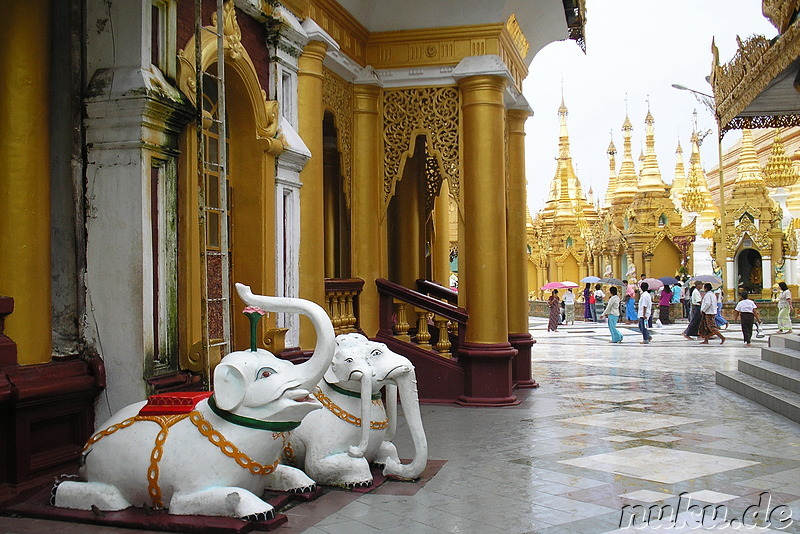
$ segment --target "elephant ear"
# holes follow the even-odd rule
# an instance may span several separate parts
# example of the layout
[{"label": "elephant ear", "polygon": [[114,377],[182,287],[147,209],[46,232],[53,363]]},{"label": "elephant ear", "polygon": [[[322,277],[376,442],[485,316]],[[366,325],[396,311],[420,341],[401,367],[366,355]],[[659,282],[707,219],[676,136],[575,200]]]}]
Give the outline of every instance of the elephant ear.
[{"label": "elephant ear", "polygon": [[221,363],[216,366],[214,373],[214,398],[218,407],[226,411],[230,411],[238,407],[244,399],[246,388],[245,378],[240,369],[232,364]]}]

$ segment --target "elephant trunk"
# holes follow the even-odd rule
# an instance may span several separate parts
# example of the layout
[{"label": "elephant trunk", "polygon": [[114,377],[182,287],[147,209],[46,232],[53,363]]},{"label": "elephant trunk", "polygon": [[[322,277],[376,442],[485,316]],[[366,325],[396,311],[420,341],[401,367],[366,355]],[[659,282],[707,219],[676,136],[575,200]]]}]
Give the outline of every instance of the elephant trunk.
[{"label": "elephant trunk", "polygon": [[415,456],[410,464],[400,464],[389,458],[383,471],[385,475],[401,479],[411,480],[419,477],[427,465],[428,451],[427,442],[420,413],[415,373],[413,369],[396,379],[404,414],[410,430],[415,449]]},{"label": "elephant trunk", "polygon": [[386,410],[388,425],[385,434],[384,441],[393,441],[396,432],[397,418],[397,403],[398,389],[395,384],[388,384],[385,386],[386,396],[386,402],[385,406]]},{"label": "elephant trunk", "polygon": [[249,286],[236,283],[237,292],[244,303],[250,306],[256,306],[268,311],[303,314],[310,319],[316,332],[316,343],[312,357],[306,362],[295,366],[295,372],[301,382],[298,387],[311,391],[321,379],[331,362],[335,348],[335,334],[329,316],[322,307],[310,301],[295,298],[273,297],[253,294]]},{"label": "elephant trunk", "polygon": [[361,436],[360,443],[355,447],[350,447],[348,455],[352,457],[363,457],[367,449],[369,442],[369,438],[371,418],[372,393],[373,379],[371,371],[367,369],[367,372],[361,373],[360,381],[361,387],[360,395],[361,407]]}]

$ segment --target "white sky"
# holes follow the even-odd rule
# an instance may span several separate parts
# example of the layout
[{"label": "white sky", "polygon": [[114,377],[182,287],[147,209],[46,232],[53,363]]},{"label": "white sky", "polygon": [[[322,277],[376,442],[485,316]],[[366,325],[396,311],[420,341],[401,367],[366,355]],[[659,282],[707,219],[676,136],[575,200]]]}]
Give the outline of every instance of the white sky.
[{"label": "white sky", "polygon": [[[596,198],[602,197],[607,186],[609,167],[606,152],[612,133],[617,152],[617,172],[622,159],[623,141],[621,128],[626,112],[626,93],[628,114],[633,125],[632,149],[637,171],[639,154],[643,148],[648,94],[655,127],[655,146],[664,183],[672,183],[676,161],[675,150],[679,139],[687,167],[691,147],[692,111],[698,109],[698,130],[715,129],[701,148],[704,168],[708,170],[716,165],[717,158],[715,121],[709,111],[688,92],[674,89],[671,84],[676,83],[709,94],[713,91],[705,79],[712,69],[711,40],[715,36],[721,63],[729,60],[737,51],[736,34],[744,40],[752,34],[761,34],[771,38],[778,32],[761,13],[761,0],[587,0],[586,55],[573,40],[552,43],[540,51],[533,60],[522,90],[535,114],[526,122],[526,171],[528,183],[528,203],[532,216],[543,207],[555,172],[559,130],[558,108],[561,100],[562,78],[564,99],[569,112],[567,121],[573,165],[586,193],[592,187]],[[722,146],[730,146],[740,138],[738,130],[726,133]]]}]

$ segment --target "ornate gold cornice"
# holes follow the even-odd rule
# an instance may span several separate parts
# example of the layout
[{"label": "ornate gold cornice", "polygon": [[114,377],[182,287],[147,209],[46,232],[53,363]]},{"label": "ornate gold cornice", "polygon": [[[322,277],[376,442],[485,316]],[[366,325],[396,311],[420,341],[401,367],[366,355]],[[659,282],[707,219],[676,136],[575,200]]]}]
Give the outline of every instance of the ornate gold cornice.
[{"label": "ornate gold cornice", "polygon": [[343,191],[347,206],[350,207],[351,189],[352,143],[353,129],[353,86],[327,68],[323,68],[323,108],[334,116],[337,132],[338,149],[340,154],[340,169],[343,185]]},{"label": "ornate gold cornice", "polygon": [[366,52],[366,44],[371,33],[354,17],[334,0],[311,0],[304,14],[311,18],[333,38],[340,45],[340,50],[363,67],[367,65]]},{"label": "ornate gold cornice", "polygon": [[530,48],[530,45],[524,35],[519,25],[515,14],[512,13],[506,23],[506,28],[514,43],[522,59],[524,60],[528,53]]},{"label": "ornate gold cornice", "polygon": [[[224,4],[224,42],[226,65],[233,68],[242,79],[254,112],[256,133],[258,138],[269,142],[269,153],[280,154],[284,148],[282,142],[275,138],[278,128],[278,102],[266,100],[266,93],[259,82],[255,66],[246,49],[241,43],[241,33],[236,17],[234,2],[230,0]],[[196,105],[196,70],[195,38],[193,35],[184,49],[178,52],[178,86],[194,105]],[[217,47],[216,36],[210,32],[216,30],[215,24],[207,27],[210,31],[202,32],[200,45],[201,53],[201,67],[206,70],[217,61]]]},{"label": "ornate gold cornice", "polygon": [[425,136],[427,154],[437,160],[439,167],[439,176],[448,180],[451,194],[458,202],[460,197],[459,160],[459,125],[460,93],[457,87],[427,87],[423,88],[394,89],[384,91],[383,117],[384,181],[384,211],[388,206],[389,202],[394,193],[396,183],[401,178],[406,160],[414,155],[414,140],[420,135]]},{"label": "ornate gold cornice", "polygon": [[739,48],[731,61],[723,65],[719,65],[719,52],[715,44],[712,44],[713,59],[711,77],[711,82],[715,98],[717,116],[722,134],[730,129],[743,128],[786,127],[800,124],[800,114],[793,114],[774,116],[738,116],[742,111],[781,73],[800,55],[800,19],[792,24],[772,43],[763,36],[753,36],[743,42],[739,39]]},{"label": "ornate gold cornice", "polygon": [[373,33],[369,37],[366,52],[366,62],[377,69],[407,68],[437,66],[449,67],[457,64],[466,57],[494,54],[500,56],[515,82],[515,86],[521,90],[521,83],[527,75],[528,71],[515,41],[505,24],[501,23],[479,25],[408,30]]}]

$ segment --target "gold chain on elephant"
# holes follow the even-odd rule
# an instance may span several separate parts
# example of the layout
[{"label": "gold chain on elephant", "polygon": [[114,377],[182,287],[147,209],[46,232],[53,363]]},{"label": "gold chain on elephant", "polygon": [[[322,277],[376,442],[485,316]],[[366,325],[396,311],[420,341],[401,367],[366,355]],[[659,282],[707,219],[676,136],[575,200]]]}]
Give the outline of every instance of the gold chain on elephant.
[{"label": "gold chain on elephant", "polygon": [[282,439],[283,447],[283,458],[288,464],[292,466],[296,466],[296,455],[294,450],[289,440],[290,434],[287,432],[282,432],[278,433],[273,433],[273,438],[274,440],[279,438]]},{"label": "gold chain on elephant", "polygon": [[[339,418],[350,424],[357,426],[361,426],[362,422],[361,418],[348,412],[340,407],[324,394],[319,386],[318,386],[313,394],[320,402],[323,406]],[[388,428],[388,419],[383,421],[370,421],[370,429],[377,430],[382,430]],[[378,406],[381,406],[380,400],[373,400],[372,402]]]},{"label": "gold chain on elephant", "polygon": [[205,420],[199,411],[193,411],[189,416],[190,420],[198,429],[212,444],[216,446],[227,456],[234,459],[238,465],[247,469],[255,475],[260,475],[264,476],[273,473],[278,466],[279,460],[276,460],[273,464],[267,465],[261,464],[252,460],[249,456],[242,452],[233,444],[223,437],[221,433],[215,430],[209,422]]}]

